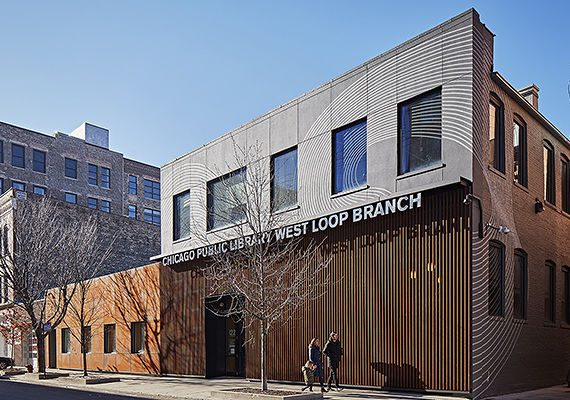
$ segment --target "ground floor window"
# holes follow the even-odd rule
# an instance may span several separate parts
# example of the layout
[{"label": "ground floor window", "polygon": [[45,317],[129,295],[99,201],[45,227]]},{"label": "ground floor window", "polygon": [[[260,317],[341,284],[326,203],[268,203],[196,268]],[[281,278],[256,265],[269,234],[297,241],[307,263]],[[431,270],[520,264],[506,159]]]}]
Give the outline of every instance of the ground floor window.
[{"label": "ground floor window", "polygon": [[514,292],[513,299],[514,303],[513,307],[514,313],[514,317],[518,319],[527,319],[527,259],[526,254],[521,250],[515,251],[514,276]]},{"label": "ground floor window", "polygon": [[145,322],[132,322],[131,325],[131,353],[140,353],[144,352]]},{"label": "ground floor window", "polygon": [[65,354],[70,352],[70,343],[71,339],[70,332],[70,328],[63,328],[61,331],[61,352]]},{"label": "ground floor window", "polygon": [[555,264],[551,262],[547,262],[545,268],[545,310],[544,308],[545,316],[545,321],[554,323],[556,320],[555,293],[556,282],[555,275]]},{"label": "ground floor window", "polygon": [[504,246],[502,243],[495,241],[491,241],[489,244],[489,266],[488,289],[488,313],[492,316],[504,316],[504,269],[505,263],[504,250]]},{"label": "ground floor window", "polygon": [[569,268],[568,266],[564,268],[564,301],[565,307],[564,316],[564,320],[566,324],[570,325],[570,266]]},{"label": "ground floor window", "polygon": [[116,350],[116,325],[114,324],[106,324],[108,325],[104,325],[104,353],[114,353]]}]

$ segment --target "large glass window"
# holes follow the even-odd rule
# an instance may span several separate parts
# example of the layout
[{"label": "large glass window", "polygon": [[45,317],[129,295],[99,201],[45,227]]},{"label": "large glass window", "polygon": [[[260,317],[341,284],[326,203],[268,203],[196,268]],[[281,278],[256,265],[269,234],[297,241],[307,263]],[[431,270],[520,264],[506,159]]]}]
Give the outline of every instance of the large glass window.
[{"label": "large glass window", "polygon": [[145,322],[132,322],[131,325],[131,353],[140,353],[144,352]]},{"label": "large glass window", "polygon": [[496,169],[504,173],[505,171],[505,149],[504,126],[504,111],[502,103],[496,95],[491,95],[489,106],[489,147],[490,165]]},{"label": "large glass window", "polygon": [[77,204],[77,194],[66,192],[65,195],[65,201],[72,204]]},{"label": "large glass window", "polygon": [[561,163],[561,177],[562,183],[561,181],[562,197],[562,208],[566,213],[570,213],[570,163],[568,159],[563,156]]},{"label": "large glass window", "polygon": [[107,200],[100,200],[100,211],[106,212],[109,213],[111,212],[111,202]]},{"label": "large glass window", "polygon": [[334,131],[332,137],[332,177],[333,185],[332,189],[334,194],[362,186],[367,182],[367,121],[360,121]]},{"label": "large glass window", "polygon": [[46,173],[46,152],[35,149],[33,151],[33,170],[37,172]]},{"label": "large glass window", "polygon": [[108,189],[110,188],[111,184],[111,172],[110,168],[102,167],[100,168],[101,172],[101,187]]},{"label": "large glass window", "polygon": [[514,292],[513,296],[514,308],[513,306],[514,317],[518,319],[527,319],[527,260],[526,253],[520,250],[515,251],[514,264]]},{"label": "large glass window", "polygon": [[104,353],[114,353],[116,350],[116,325],[114,324],[107,324],[105,325],[104,326]]},{"label": "large glass window", "polygon": [[545,266],[545,288],[544,303],[545,321],[550,322],[556,322],[556,289],[555,264],[551,262],[547,262]]},{"label": "large glass window", "polygon": [[62,328],[61,331],[61,352],[64,353],[69,353],[70,351],[70,345],[71,341],[70,328]]},{"label": "large glass window", "polygon": [[207,183],[207,210],[208,214],[207,221],[207,226],[208,230],[214,229],[243,221],[245,217],[246,197],[246,188],[245,183],[246,169],[242,168]]},{"label": "large glass window", "polygon": [[160,200],[160,184],[159,182],[151,181],[153,180],[144,179],[143,183],[144,185],[144,197],[149,199]]},{"label": "large glass window", "polygon": [[173,200],[174,202],[174,226],[173,239],[177,240],[190,237],[190,192],[189,190],[176,195],[175,195]]},{"label": "large glass window", "polygon": [[555,171],[554,154],[554,150],[551,144],[547,142],[544,142],[543,151],[544,175],[544,196],[545,200],[552,204],[555,204]]},{"label": "large glass window", "polygon": [[271,160],[271,203],[273,211],[289,208],[297,204],[298,177],[297,172],[297,149],[296,147],[274,155]]},{"label": "large glass window", "polygon": [[488,299],[488,313],[492,316],[504,316],[504,267],[505,263],[504,248],[503,244],[492,240],[489,244],[489,254]]},{"label": "large glass window", "polygon": [[160,219],[161,217],[160,210],[157,210],[148,208],[144,208],[143,213],[143,217],[145,222],[150,223],[156,225],[160,225]]},{"label": "large glass window", "polygon": [[526,124],[521,120],[515,120],[513,123],[513,138],[514,160],[513,169],[514,167],[514,180],[523,186],[527,187],[527,137]]},{"label": "large glass window", "polygon": [[128,217],[132,219],[137,219],[137,206],[135,205],[128,205]]},{"label": "large glass window", "polygon": [[567,325],[570,325],[570,267],[566,267],[563,269],[564,273],[564,303],[565,307],[564,314],[564,320]]},{"label": "large glass window", "polygon": [[402,174],[423,169],[441,163],[442,112],[441,88],[421,95],[399,105],[399,173]]},{"label": "large glass window", "polygon": [[137,177],[134,175],[129,175],[129,194],[137,195]]},{"label": "large glass window", "polygon": [[88,184],[97,186],[98,184],[98,166],[93,164],[88,164]]},{"label": "large glass window", "polygon": [[70,178],[77,179],[77,160],[69,158],[65,158],[65,176]]},{"label": "large glass window", "polygon": [[11,147],[12,151],[12,166],[13,166],[21,168],[25,168],[25,147],[22,145],[14,144],[13,143]]}]

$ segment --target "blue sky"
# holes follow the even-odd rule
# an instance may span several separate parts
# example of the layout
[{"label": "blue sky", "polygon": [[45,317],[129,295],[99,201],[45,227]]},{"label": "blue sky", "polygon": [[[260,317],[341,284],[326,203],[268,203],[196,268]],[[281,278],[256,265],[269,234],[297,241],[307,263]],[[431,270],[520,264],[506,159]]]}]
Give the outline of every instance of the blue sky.
[{"label": "blue sky", "polygon": [[540,110],[566,134],[570,137],[570,100],[568,90],[570,79],[570,5],[569,1],[404,1],[319,1],[315,0],[263,1],[28,1],[24,2],[0,0],[0,120],[45,133],[69,132],[86,120],[110,129],[111,147],[134,159],[161,165],[284,103],[412,37],[472,7],[477,8],[483,22],[495,33],[495,67],[517,88],[534,81],[540,88]]}]

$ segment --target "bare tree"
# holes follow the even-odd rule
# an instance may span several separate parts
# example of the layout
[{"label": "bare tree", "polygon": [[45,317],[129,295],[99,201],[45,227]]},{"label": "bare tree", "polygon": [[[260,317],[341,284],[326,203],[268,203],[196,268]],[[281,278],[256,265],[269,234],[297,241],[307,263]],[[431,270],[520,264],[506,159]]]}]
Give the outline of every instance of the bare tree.
[{"label": "bare tree", "polygon": [[[259,143],[242,149],[234,143],[236,164],[238,168],[209,186],[207,194],[209,198],[207,210],[209,228],[216,228],[221,225],[231,227],[217,233],[201,233],[196,229],[196,235],[204,245],[214,246],[202,271],[208,283],[208,296],[229,296],[229,304],[222,310],[211,307],[211,311],[219,315],[236,317],[242,319],[245,328],[258,330],[260,349],[260,366],[261,390],[267,390],[268,336],[275,323],[283,323],[293,317],[295,310],[324,293],[329,283],[325,270],[328,266],[331,258],[316,241],[302,234],[307,225],[288,226],[288,213],[276,211],[296,203],[297,182],[296,171],[278,171],[276,165],[270,166],[268,158],[262,158]],[[272,179],[278,176],[284,178],[272,186]],[[288,183],[287,176],[295,178]]]},{"label": "bare tree", "polygon": [[[45,374],[46,363],[45,352],[45,339],[50,329],[45,329],[48,324],[52,329],[58,326],[64,318],[71,300],[76,290],[79,272],[92,264],[98,238],[96,220],[92,217],[66,212],[66,207],[47,197],[39,198],[29,198],[24,200],[14,199],[12,231],[10,236],[8,224],[3,227],[4,237],[4,250],[0,260],[0,272],[11,292],[15,304],[27,313],[31,327],[37,339],[38,361],[38,371]],[[11,249],[8,243],[9,237],[13,238]]]},{"label": "bare tree", "polygon": [[[19,308],[15,308],[13,307],[2,312],[0,316],[0,333],[4,338],[6,343],[11,346],[11,355],[12,363],[11,367],[13,367],[15,356],[15,346],[23,341],[25,336],[30,332],[31,327],[27,315],[25,315],[24,311]],[[0,369],[4,369],[8,366],[0,364]]]}]

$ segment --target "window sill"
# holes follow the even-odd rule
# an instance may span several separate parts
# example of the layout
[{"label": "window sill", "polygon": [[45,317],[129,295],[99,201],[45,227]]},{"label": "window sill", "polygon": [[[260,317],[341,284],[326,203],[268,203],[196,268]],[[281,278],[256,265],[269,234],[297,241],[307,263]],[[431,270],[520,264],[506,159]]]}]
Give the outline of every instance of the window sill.
[{"label": "window sill", "polygon": [[560,328],[565,329],[570,329],[570,324],[563,322],[560,323]]},{"label": "window sill", "polygon": [[245,221],[239,221],[233,224],[230,224],[208,230],[207,229],[206,234],[218,233],[218,232],[233,228],[235,228],[241,225],[245,224]]},{"label": "window sill", "polygon": [[64,175],[64,178],[68,179],[72,179],[72,180],[76,181],[79,179],[67,176]]},{"label": "window sill", "polygon": [[286,208],[274,211],[272,211],[272,215],[277,215],[289,212],[300,209],[299,203]]},{"label": "window sill", "polygon": [[422,174],[440,169],[445,168],[447,164],[443,163],[439,163],[422,169],[402,174],[396,177],[396,180],[406,179],[407,178]]},{"label": "window sill", "polygon": [[489,165],[488,168],[489,170],[498,176],[506,180],[506,176],[505,173],[500,171],[493,167],[494,166]]},{"label": "window sill", "polygon": [[560,213],[567,218],[570,218],[570,213],[567,212],[563,210],[561,210]]},{"label": "window sill", "polygon": [[556,328],[557,326],[558,325],[554,322],[544,322],[543,325],[545,327],[552,328]]},{"label": "window sill", "polygon": [[172,244],[177,244],[185,242],[191,240],[192,237],[190,236],[188,237],[182,238],[174,240],[173,240]]},{"label": "window sill", "polygon": [[513,181],[514,186],[518,188],[527,193],[529,193],[529,189],[523,185],[515,181]]},{"label": "window sill", "polygon": [[354,188],[342,192],[336,193],[331,195],[331,199],[341,197],[365,190],[369,188],[370,186],[367,184]]},{"label": "window sill", "polygon": [[38,171],[34,170],[32,170],[33,172],[45,175],[47,175],[47,172]]},{"label": "window sill", "polygon": [[551,203],[546,200],[544,200],[543,203],[551,209],[557,212],[558,212],[558,210],[556,206],[556,205]]},{"label": "window sill", "polygon": [[112,351],[114,352],[105,352],[102,354],[107,355],[115,355],[117,354],[116,351]]}]

